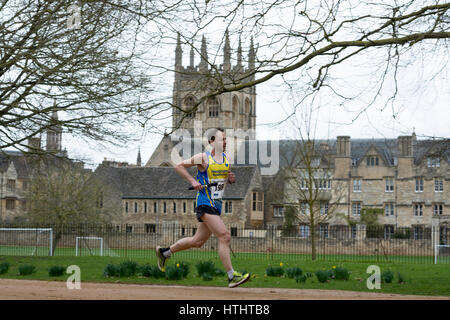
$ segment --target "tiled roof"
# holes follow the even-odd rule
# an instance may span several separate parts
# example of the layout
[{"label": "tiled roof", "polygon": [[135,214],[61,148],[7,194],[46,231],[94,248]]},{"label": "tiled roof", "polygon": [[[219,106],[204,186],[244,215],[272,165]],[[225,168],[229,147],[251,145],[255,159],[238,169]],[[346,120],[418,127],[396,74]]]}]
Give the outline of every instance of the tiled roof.
[{"label": "tiled roof", "polygon": [[[119,168],[100,166],[94,172],[98,177],[121,192],[123,198],[164,199],[195,199],[196,192],[188,189],[191,185],[177,173],[174,168],[158,167],[145,167]],[[224,199],[243,199],[250,188],[250,182],[257,169],[257,166],[240,166],[232,169],[236,176],[236,183],[226,187],[224,195]],[[195,176],[197,171],[195,168],[188,169],[191,175]]]}]

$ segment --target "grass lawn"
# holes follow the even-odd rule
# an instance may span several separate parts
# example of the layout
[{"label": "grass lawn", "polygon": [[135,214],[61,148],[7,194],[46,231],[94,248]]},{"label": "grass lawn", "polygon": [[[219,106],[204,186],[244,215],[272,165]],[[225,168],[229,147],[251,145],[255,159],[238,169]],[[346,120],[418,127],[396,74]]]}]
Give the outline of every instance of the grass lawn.
[{"label": "grass lawn", "polygon": [[[245,287],[319,289],[360,291],[405,294],[430,295],[450,296],[450,268],[448,264],[427,264],[373,261],[375,262],[347,261],[334,262],[326,261],[309,261],[302,257],[298,261],[292,255],[288,256],[278,255],[271,260],[264,257],[242,255],[238,254],[236,258],[232,258],[234,269],[240,271],[245,270],[252,273],[252,280]],[[107,264],[118,264],[128,259],[126,258],[108,257],[69,257],[65,256],[45,257],[32,257],[0,256],[0,264],[6,261],[11,265],[7,274],[1,274],[0,278],[66,281],[68,275],[53,277],[48,276],[48,270],[51,266],[60,265],[66,267],[70,265],[78,265],[81,270],[81,280],[88,282],[102,282],[148,284],[171,285],[184,285],[227,286],[226,276],[216,276],[212,281],[206,281],[197,275],[196,264],[200,261],[212,260],[219,268],[224,269],[217,255],[212,253],[198,254],[194,256],[177,252],[169,261],[168,265],[173,265],[180,262],[187,262],[190,266],[190,271],[188,277],[182,280],[174,280],[147,278],[140,275],[126,278],[107,278],[103,276],[103,270]],[[282,262],[284,270],[291,267],[299,267],[305,272],[313,273],[318,270],[330,270],[333,266],[347,268],[351,273],[349,281],[331,280],[326,283],[319,283],[316,276],[308,278],[306,283],[298,283],[293,279],[286,277],[265,277],[265,271],[270,266],[279,266]],[[381,290],[369,290],[366,285],[366,281],[369,276],[366,272],[369,265],[376,265],[381,268],[381,272],[391,270],[396,274],[392,283],[381,283]],[[31,275],[23,276],[18,275],[18,267],[24,264],[31,264],[36,266],[37,272]],[[128,258],[140,265],[147,264],[156,265],[156,258],[152,255],[148,258]],[[398,271],[406,281],[402,284],[398,283]]]}]

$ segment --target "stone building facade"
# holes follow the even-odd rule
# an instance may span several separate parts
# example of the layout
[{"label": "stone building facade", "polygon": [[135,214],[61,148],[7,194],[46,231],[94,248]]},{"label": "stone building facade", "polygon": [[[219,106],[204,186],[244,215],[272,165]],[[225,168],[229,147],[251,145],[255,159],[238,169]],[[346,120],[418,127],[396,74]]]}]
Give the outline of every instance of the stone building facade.
[{"label": "stone building facade", "polygon": [[[195,211],[196,192],[188,189],[190,185],[173,168],[157,167],[114,167],[106,164],[98,167],[95,172],[96,176],[100,178],[113,189],[112,193],[105,196],[104,201],[112,201],[122,208],[122,214],[120,223],[137,224],[144,224],[149,231],[154,231],[158,225],[168,225],[197,226]],[[238,179],[235,183],[226,187],[223,199],[222,210],[223,220],[228,227],[240,229],[263,225],[263,206],[264,198],[261,177],[257,166],[242,166],[234,169]],[[196,169],[192,168],[188,171],[193,175],[197,174]]]},{"label": "stone building facade", "polygon": [[[418,140],[413,136],[400,136],[396,139],[352,139],[347,136],[339,137],[334,141],[316,141],[318,151],[326,147],[330,162],[321,164],[330,171],[330,186],[328,198],[318,199],[318,203],[335,204],[333,213],[323,221],[324,229],[334,226],[347,225],[350,219],[357,223],[364,208],[378,208],[383,212],[378,217],[378,223],[384,226],[386,237],[392,235],[395,229],[405,227],[411,228],[415,238],[420,238],[434,225],[446,224],[450,213],[450,164],[450,140]],[[283,223],[283,206],[294,205],[301,211],[298,199],[293,200],[292,194],[297,195],[291,183],[287,183],[286,170],[291,168],[285,164],[276,177],[267,177],[266,198],[273,200],[266,202],[265,224],[278,226]],[[283,197],[273,198],[273,192],[279,193],[280,180],[273,186],[275,178],[283,181]],[[286,143],[280,151],[282,153],[295,147],[296,142],[292,141]]]},{"label": "stone building facade", "polygon": [[[41,148],[41,138],[37,137],[28,138],[28,146],[30,154],[27,155],[19,151],[0,150],[0,221],[10,221],[23,216],[26,212],[28,206],[26,194],[31,182],[33,168],[40,165],[42,158],[37,155],[32,155],[40,152]],[[61,126],[57,124],[58,120],[57,112],[53,112],[50,122],[50,126],[45,132],[46,139],[45,152],[55,154],[62,157],[67,157],[67,151],[62,149],[62,131]]]}]

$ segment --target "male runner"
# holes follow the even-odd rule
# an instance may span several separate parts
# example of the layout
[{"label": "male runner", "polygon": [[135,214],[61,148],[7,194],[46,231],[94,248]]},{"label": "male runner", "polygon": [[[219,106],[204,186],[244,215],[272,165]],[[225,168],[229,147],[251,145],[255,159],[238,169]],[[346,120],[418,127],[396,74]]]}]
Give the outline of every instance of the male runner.
[{"label": "male runner", "polygon": [[[196,206],[196,215],[199,225],[194,236],[180,239],[174,244],[167,248],[162,248],[157,245],[156,251],[159,269],[164,272],[166,263],[173,253],[191,248],[200,248],[209,238],[213,234],[218,238],[219,242],[218,253],[224,267],[227,272],[230,288],[238,286],[248,280],[250,276],[247,272],[244,276],[234,270],[231,263],[230,252],[230,234],[220,216],[222,208],[222,197],[226,183],[235,183],[235,176],[230,170],[230,165],[225,154],[226,142],[226,137],[223,129],[215,129],[208,140],[212,148],[211,152],[205,152],[194,155],[191,159],[186,160],[177,165],[175,169],[181,176],[191,183],[192,187],[197,191]],[[198,169],[197,180],[192,177],[186,169],[195,165]],[[207,186],[211,183],[217,183],[217,186]]]}]

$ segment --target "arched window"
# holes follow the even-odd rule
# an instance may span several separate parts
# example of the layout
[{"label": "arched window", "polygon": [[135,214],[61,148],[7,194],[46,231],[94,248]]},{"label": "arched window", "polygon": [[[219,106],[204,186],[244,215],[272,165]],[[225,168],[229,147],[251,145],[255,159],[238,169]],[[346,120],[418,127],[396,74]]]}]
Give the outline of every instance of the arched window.
[{"label": "arched window", "polygon": [[250,114],[251,110],[251,104],[249,99],[247,97],[245,100],[245,114],[248,115]]},{"label": "arched window", "polygon": [[237,96],[233,96],[232,103],[233,118],[234,120],[237,116],[238,111],[239,103]]},{"label": "arched window", "polygon": [[209,98],[208,99],[208,103],[209,117],[218,117],[219,113],[219,103],[217,98],[215,97],[211,97]]},{"label": "arched window", "polygon": [[191,111],[195,104],[195,101],[193,97],[191,96],[189,96],[184,99],[183,108],[183,110],[190,113],[188,113],[187,112],[186,117],[191,118],[195,117],[195,112],[190,112],[188,111]]}]

